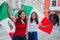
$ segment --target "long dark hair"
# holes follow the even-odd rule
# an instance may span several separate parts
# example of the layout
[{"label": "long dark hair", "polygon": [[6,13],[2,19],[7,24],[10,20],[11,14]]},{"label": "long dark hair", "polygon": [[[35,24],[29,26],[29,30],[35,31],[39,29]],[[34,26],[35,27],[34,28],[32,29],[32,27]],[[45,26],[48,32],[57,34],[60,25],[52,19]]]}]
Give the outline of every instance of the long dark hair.
[{"label": "long dark hair", "polygon": [[[18,23],[22,24],[21,19],[21,17],[19,15],[23,14],[22,13],[22,12],[27,13],[23,10],[19,10],[18,14]],[[27,24],[27,20],[26,16],[24,20],[23,20],[25,24]]]},{"label": "long dark hair", "polygon": [[[49,19],[53,24],[54,26],[57,22],[57,25],[59,25],[59,18],[57,14],[50,14]],[[53,19],[50,18],[54,17],[53,18]],[[52,19],[53,21],[54,22],[51,21]]]},{"label": "long dark hair", "polygon": [[59,16],[56,14],[54,14],[54,17],[56,20],[57,25],[59,26]]},{"label": "long dark hair", "polygon": [[36,17],[35,20],[36,24],[39,24],[37,13],[35,12],[32,12],[30,20],[31,24],[33,21],[32,14],[35,13]]}]

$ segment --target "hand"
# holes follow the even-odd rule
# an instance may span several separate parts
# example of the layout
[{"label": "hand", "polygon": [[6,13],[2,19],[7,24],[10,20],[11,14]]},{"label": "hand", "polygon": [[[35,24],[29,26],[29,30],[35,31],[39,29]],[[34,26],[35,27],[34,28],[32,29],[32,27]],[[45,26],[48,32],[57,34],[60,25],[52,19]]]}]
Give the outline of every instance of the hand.
[{"label": "hand", "polygon": [[0,23],[0,28],[2,26]]},{"label": "hand", "polygon": [[27,33],[26,38],[28,40],[28,35]]},{"label": "hand", "polygon": [[26,33],[26,39],[28,40],[28,34],[27,29],[25,35]]},{"label": "hand", "polygon": [[28,16],[26,16],[27,21],[28,20]]},{"label": "hand", "polygon": [[21,20],[22,24],[25,24],[23,20]]},{"label": "hand", "polygon": [[0,26],[2,26],[1,23]]},{"label": "hand", "polygon": [[7,2],[6,6],[9,8],[10,8],[9,4]]}]

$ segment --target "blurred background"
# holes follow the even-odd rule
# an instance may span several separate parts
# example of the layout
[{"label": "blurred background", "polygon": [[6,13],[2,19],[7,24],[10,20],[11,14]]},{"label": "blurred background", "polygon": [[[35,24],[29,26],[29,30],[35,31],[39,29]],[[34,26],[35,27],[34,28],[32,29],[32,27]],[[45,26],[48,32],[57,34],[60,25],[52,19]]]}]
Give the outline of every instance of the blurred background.
[{"label": "blurred background", "polygon": [[[55,14],[56,13],[58,16],[59,17],[59,21],[58,21],[59,25],[57,25],[57,23],[55,25],[53,25],[53,28],[51,34],[48,34],[38,29],[38,40],[60,40],[60,0],[0,0],[0,6],[3,2],[7,2],[10,6],[12,10],[12,12],[14,14],[14,17],[16,13],[19,11],[20,8],[22,8],[23,5],[22,4],[28,5],[27,6],[31,6],[37,9],[39,12],[42,13],[43,15],[46,16],[48,19],[50,14]],[[9,24],[12,24],[14,26],[14,23],[10,19],[7,18],[7,20],[5,20],[7,24],[6,25],[0,21],[0,24],[4,25],[4,27],[3,28],[1,28],[0,32],[2,33],[0,34],[0,40],[5,40],[5,37],[7,38],[7,40],[10,40],[11,38],[9,35],[12,35],[13,32],[15,31],[14,29],[16,28],[14,27],[14,29],[10,30],[9,25],[8,25],[8,21],[10,21],[10,23]],[[2,32],[2,30],[7,30]],[[9,37],[6,37],[8,35]],[[7,21],[7,20],[9,20]],[[5,34],[6,33],[6,35]],[[39,14],[40,15],[40,14]]]}]

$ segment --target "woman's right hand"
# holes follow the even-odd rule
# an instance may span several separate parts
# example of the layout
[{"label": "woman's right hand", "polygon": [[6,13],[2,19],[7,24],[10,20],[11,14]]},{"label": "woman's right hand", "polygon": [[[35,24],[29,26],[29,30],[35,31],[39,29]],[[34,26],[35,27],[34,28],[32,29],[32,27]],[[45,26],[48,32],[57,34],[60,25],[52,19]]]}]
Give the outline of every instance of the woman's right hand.
[{"label": "woman's right hand", "polygon": [[6,6],[9,8],[10,8],[9,4],[7,2]]},{"label": "woman's right hand", "polygon": [[8,15],[10,19],[14,22],[16,22],[16,18],[15,17],[11,15],[10,8],[9,4],[7,3],[6,5],[8,9]]},{"label": "woman's right hand", "polygon": [[0,28],[2,26],[0,23]]},{"label": "woman's right hand", "polygon": [[28,20],[28,16],[26,16],[27,22]]}]

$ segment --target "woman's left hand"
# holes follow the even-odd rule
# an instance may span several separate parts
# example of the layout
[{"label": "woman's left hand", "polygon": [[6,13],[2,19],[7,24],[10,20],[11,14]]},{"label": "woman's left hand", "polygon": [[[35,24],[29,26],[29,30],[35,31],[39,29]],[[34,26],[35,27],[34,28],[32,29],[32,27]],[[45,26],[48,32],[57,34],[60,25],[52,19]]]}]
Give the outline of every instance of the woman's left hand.
[{"label": "woman's left hand", "polygon": [[28,40],[28,33],[26,33],[26,39]]},{"label": "woman's left hand", "polygon": [[45,26],[41,24],[40,26],[39,24],[40,27],[47,28],[51,26],[52,24]]},{"label": "woman's left hand", "polygon": [[26,16],[27,21],[28,20],[28,16]]}]

